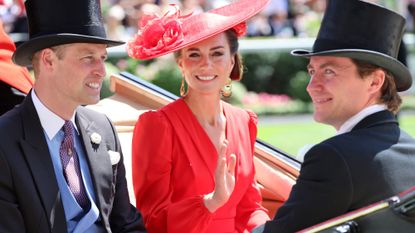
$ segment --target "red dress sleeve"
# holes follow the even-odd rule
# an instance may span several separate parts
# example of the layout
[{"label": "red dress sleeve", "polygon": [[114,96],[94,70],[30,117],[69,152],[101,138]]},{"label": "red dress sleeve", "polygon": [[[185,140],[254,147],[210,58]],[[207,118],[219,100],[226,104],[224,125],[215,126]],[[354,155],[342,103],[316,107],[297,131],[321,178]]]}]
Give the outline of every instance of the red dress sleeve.
[{"label": "red dress sleeve", "polygon": [[146,227],[149,233],[184,233],[201,232],[206,229],[212,218],[212,215],[205,206],[201,196],[196,196],[184,199],[173,203],[171,200],[172,192],[171,176],[172,166],[173,140],[175,136],[172,127],[162,112],[152,111],[141,115],[135,126],[132,145],[132,170],[134,191],[136,198],[136,205],[143,215]]},{"label": "red dress sleeve", "polygon": [[[237,231],[247,233],[252,231],[252,229],[259,225],[264,224],[269,218],[268,211],[261,205],[262,199],[259,188],[255,179],[255,168],[252,163],[252,182],[238,205],[237,209],[236,220],[235,219]],[[254,153],[255,144],[257,133],[257,118],[256,114],[250,111],[247,111],[249,115],[249,130],[252,152],[251,154],[253,157]]]},{"label": "red dress sleeve", "polygon": [[257,125],[258,119],[257,115],[253,112],[248,110],[246,110],[249,116],[249,123],[248,121],[250,139],[251,141],[252,155],[254,155],[255,145],[257,134]]}]

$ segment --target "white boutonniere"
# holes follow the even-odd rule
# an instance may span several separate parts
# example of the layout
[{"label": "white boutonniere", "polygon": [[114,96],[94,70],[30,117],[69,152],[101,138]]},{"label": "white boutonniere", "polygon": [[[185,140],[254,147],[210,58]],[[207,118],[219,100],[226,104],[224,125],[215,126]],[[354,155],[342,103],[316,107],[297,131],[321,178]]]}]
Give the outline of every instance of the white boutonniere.
[{"label": "white boutonniere", "polygon": [[95,132],[90,135],[91,142],[97,145],[99,145],[100,144],[102,139],[100,134],[99,134]]},{"label": "white boutonniere", "polygon": [[111,165],[115,165],[119,163],[118,162],[120,161],[120,153],[115,151],[109,150],[108,149],[109,156],[111,163]]}]

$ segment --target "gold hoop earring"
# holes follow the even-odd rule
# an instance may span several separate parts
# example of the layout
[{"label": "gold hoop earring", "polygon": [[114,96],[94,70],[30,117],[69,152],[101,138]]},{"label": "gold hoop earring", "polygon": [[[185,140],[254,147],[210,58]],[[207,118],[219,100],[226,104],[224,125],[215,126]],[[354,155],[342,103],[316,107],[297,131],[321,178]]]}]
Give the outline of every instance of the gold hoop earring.
[{"label": "gold hoop earring", "polygon": [[231,96],[232,94],[232,80],[229,78],[228,77],[226,85],[222,88],[221,92],[222,96],[227,98]]},{"label": "gold hoop earring", "polygon": [[180,88],[180,96],[183,97],[187,95],[187,94],[188,88],[187,90],[186,85],[187,83],[185,82],[185,78],[183,76]]}]

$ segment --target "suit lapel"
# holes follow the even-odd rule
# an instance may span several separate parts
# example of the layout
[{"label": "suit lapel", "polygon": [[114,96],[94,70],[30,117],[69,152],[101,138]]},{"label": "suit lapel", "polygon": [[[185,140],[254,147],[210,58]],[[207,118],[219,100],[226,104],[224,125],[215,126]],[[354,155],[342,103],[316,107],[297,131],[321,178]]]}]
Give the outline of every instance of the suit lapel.
[{"label": "suit lapel", "polygon": [[62,203],[60,198],[60,194],[51,157],[42,127],[31,97],[31,93],[29,93],[22,105],[22,121],[24,134],[20,142],[20,144],[27,162],[27,164],[31,171],[33,179],[36,184],[38,194],[42,202],[52,230],[52,232],[66,232],[66,222]]},{"label": "suit lapel", "polygon": [[[107,150],[104,137],[99,145],[92,143],[90,138],[92,133],[96,133],[100,132],[98,126],[91,121],[79,111],[77,111],[76,116],[76,123],[82,139],[91,175],[94,185],[94,189],[97,202],[98,201],[97,205],[101,213],[103,213],[103,210],[109,198],[108,197],[111,189],[112,181],[112,168]],[[106,135],[99,133],[102,137]]]}]

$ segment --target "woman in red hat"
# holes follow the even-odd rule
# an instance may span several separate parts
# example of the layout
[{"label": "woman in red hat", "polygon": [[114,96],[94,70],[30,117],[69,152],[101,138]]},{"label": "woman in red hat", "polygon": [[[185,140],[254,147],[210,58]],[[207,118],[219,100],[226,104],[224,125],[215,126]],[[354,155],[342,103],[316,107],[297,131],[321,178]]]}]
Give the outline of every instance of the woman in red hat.
[{"label": "woman in red hat", "polygon": [[133,139],[133,181],[137,207],[142,213],[149,233],[180,232],[192,233],[223,232],[249,232],[255,227],[269,219],[267,211],[260,203],[262,199],[255,178],[253,154],[257,130],[256,126],[257,118],[254,113],[231,106],[221,100],[221,95],[230,95],[230,80],[240,80],[242,76],[242,65],[238,52],[238,37],[244,34],[246,30],[245,21],[260,11],[269,0],[252,1],[242,0],[220,8],[196,15],[181,16],[177,9],[162,16],[148,15],[141,20],[140,30],[127,46],[129,55],[138,59],[148,59],[174,52],[177,63],[184,77],[181,90],[182,98],[156,111],[151,111],[141,115],[135,127]]}]

